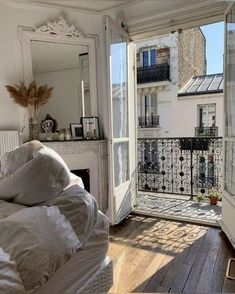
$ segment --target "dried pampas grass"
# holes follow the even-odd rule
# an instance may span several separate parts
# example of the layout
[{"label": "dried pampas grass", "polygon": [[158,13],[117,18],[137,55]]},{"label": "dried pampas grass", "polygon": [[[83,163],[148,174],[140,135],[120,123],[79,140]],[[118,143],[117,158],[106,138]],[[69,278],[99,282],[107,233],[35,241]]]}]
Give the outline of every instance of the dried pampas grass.
[{"label": "dried pampas grass", "polygon": [[29,116],[32,118],[36,118],[38,110],[39,107],[47,103],[52,93],[53,87],[50,87],[50,89],[47,85],[41,86],[37,86],[36,82],[32,81],[28,87],[29,88],[27,88],[23,81],[18,85],[13,86],[9,85],[5,86],[14,102],[19,105],[26,108],[27,107],[29,112]]},{"label": "dried pampas grass", "polygon": [[37,106],[40,106],[46,104],[51,96],[53,88],[54,87],[48,87],[47,85],[41,86],[38,87],[35,81],[32,81],[28,87],[28,89],[22,81],[20,85],[10,86],[11,85],[6,85],[6,87],[11,97],[14,101],[17,104],[23,107],[28,107],[29,105],[33,105],[37,104]]}]

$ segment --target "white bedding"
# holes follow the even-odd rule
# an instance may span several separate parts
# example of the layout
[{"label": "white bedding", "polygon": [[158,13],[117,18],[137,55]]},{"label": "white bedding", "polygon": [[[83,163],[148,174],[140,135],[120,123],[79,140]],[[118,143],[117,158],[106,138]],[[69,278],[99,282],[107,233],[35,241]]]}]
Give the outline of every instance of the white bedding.
[{"label": "white bedding", "polygon": [[106,218],[101,212],[99,212],[96,225],[88,241],[83,249],[78,251],[68,262],[64,264],[46,284],[34,293],[37,294],[74,294],[89,278],[102,264],[106,258],[108,247],[108,228],[109,224]]},{"label": "white bedding", "polygon": [[58,208],[54,206],[50,207],[41,206],[43,207],[33,207],[23,209],[5,218],[0,221],[0,247],[10,256],[11,260],[15,262],[17,266],[17,270],[23,282],[25,290],[30,293],[33,292],[44,284],[48,279],[52,277],[55,273],[76,251],[81,245],[79,240],[72,228],[70,223],[60,212]]},{"label": "white bedding", "polygon": [[[8,288],[7,294],[22,294],[22,290],[28,293],[71,293],[79,288],[88,276],[104,261],[108,246],[108,219],[99,211],[94,197],[77,185],[81,180],[77,177],[71,177],[69,170],[61,158],[49,149],[37,143],[28,143],[5,156],[4,167],[5,178],[0,183],[0,290]],[[4,266],[10,274],[3,276],[1,271]],[[26,156],[26,159],[16,160],[19,156]]]},{"label": "white bedding", "polygon": [[[80,195],[78,203],[76,203],[75,193],[76,187],[71,187],[74,195],[67,203],[65,194],[60,200],[58,197],[58,206],[52,205],[48,203],[49,206],[25,207],[21,205],[0,201],[0,246],[5,254],[9,254],[12,264],[7,265],[17,269],[14,286],[11,291],[5,292],[8,294],[22,294],[22,287],[28,293],[34,293],[36,289],[38,293],[73,293],[73,289],[78,289],[91,274],[99,267],[106,257],[108,246],[108,228],[109,224],[107,218],[99,211],[94,203],[89,207],[92,198],[87,199],[85,190],[83,196]],[[6,286],[6,280],[2,280],[0,275],[0,290]],[[68,208],[73,204],[73,209],[66,211],[64,209]],[[0,256],[0,268],[4,263]],[[82,194],[82,189],[77,187],[80,194]],[[78,224],[76,231],[72,228]],[[92,217],[92,211],[97,211]],[[63,210],[68,218],[63,215]],[[86,201],[82,201],[83,197]],[[67,220],[71,217],[71,221]]]}]

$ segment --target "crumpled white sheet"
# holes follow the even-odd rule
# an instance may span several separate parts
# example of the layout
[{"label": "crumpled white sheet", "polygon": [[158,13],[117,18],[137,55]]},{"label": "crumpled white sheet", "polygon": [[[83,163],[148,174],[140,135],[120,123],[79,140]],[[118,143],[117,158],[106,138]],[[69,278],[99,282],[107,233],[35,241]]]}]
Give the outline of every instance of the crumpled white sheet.
[{"label": "crumpled white sheet", "polygon": [[[26,208],[12,214],[4,219],[0,220],[0,247],[10,256],[10,260],[16,262],[17,270],[23,282],[26,291],[30,293],[41,287],[50,278],[54,275],[57,270],[75,254],[76,250],[81,247],[81,243],[75,233],[69,221],[62,215],[57,207],[54,206],[50,207],[43,206],[37,207]],[[0,280],[0,290],[2,286],[2,280]]]},{"label": "crumpled white sheet", "polygon": [[[97,222],[98,208],[95,199],[87,192],[79,186],[79,178],[71,174],[61,157],[48,147],[44,147],[40,142],[31,142],[25,144],[17,149],[13,150],[6,156],[3,164],[5,177],[0,183],[0,246],[10,257],[11,261],[16,264],[18,273],[24,285],[26,291],[30,294],[47,282],[66,261],[80,248],[86,248],[87,241],[91,238],[94,233]],[[0,278],[0,294],[6,280]],[[11,294],[21,294],[22,288],[22,284],[18,292],[14,291]],[[108,229],[105,225],[105,231],[108,235]],[[0,255],[0,269],[2,260]],[[20,158],[22,156],[26,158]]]}]

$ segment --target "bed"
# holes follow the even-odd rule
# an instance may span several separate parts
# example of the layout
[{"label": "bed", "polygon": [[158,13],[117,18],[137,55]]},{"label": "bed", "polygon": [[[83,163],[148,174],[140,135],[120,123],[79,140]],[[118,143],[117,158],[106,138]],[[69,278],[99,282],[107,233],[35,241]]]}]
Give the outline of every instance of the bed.
[{"label": "bed", "polygon": [[43,294],[55,293],[59,294],[92,293],[106,293],[112,285],[113,277],[113,271],[112,260],[107,256],[109,223],[107,218],[98,209],[95,199],[84,189],[80,178],[71,174],[63,160],[54,151],[38,142],[34,141],[6,153],[1,160],[1,167],[2,179],[0,184],[0,289],[6,294],[30,293]]}]

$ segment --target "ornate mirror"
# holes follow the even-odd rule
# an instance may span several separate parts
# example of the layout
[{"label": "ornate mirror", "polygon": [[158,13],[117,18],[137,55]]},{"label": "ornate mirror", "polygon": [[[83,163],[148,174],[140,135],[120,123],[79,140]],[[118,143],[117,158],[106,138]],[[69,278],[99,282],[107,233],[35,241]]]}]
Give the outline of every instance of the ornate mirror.
[{"label": "ornate mirror", "polygon": [[34,79],[38,85],[47,85],[54,88],[52,95],[48,103],[41,107],[38,117],[39,124],[48,114],[57,121],[57,128],[68,128],[71,123],[80,122],[80,118],[86,116],[97,116],[97,94],[96,71],[96,37],[92,36],[85,36],[73,26],[69,26],[63,18],[59,17],[58,21],[48,23],[38,28],[30,30],[22,29],[21,34],[23,58],[24,70],[24,81],[28,84]]}]

